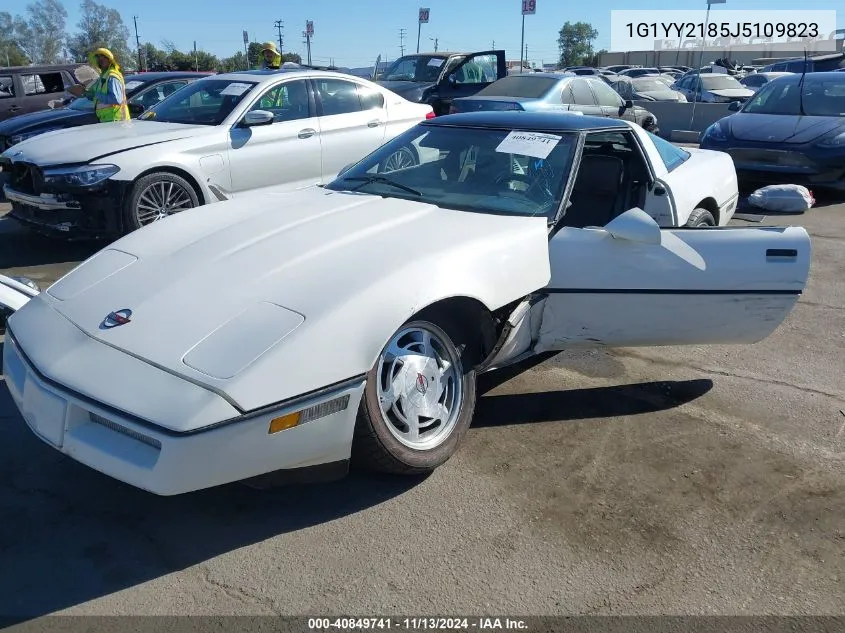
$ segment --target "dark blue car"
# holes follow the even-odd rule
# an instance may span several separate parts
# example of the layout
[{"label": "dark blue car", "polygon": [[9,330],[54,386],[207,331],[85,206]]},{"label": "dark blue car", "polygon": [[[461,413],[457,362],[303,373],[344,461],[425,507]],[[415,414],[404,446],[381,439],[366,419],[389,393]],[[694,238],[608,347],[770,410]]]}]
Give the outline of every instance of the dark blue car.
[{"label": "dark blue car", "polygon": [[819,72],[781,76],[769,82],[733,114],[719,120],[704,132],[699,146],[704,149],[720,150],[732,155],[739,178],[757,183],[782,184],[795,184],[845,190],[845,72]]}]

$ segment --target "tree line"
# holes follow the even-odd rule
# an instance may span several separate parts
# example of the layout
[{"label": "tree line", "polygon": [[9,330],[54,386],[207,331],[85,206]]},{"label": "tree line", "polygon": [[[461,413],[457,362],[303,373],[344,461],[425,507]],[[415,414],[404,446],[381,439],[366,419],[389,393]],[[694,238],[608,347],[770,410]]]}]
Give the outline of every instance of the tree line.
[{"label": "tree line", "polygon": [[[80,62],[85,63],[90,52],[102,46],[112,51],[124,69],[130,71],[194,70],[228,72],[257,67],[261,62],[261,44],[253,42],[249,44],[247,53],[240,51],[229,57],[221,58],[202,50],[179,51],[171,41],[161,41],[161,49],[150,43],[142,44],[140,52],[130,45],[130,31],[117,10],[91,0],[82,0],[80,4],[80,18],[74,31],[69,32],[67,25],[67,11],[60,0],[36,0],[26,7],[24,15],[14,15],[0,10],[0,65],[15,66]],[[283,61],[302,62],[299,54],[285,53]]]},{"label": "tree line", "polygon": [[[161,41],[162,49],[150,43],[142,44],[140,52],[130,46],[130,32],[118,11],[92,0],[82,0],[80,4],[81,15],[74,32],[67,32],[67,11],[60,0],[36,0],[26,7],[24,16],[0,11],[0,63],[8,66],[78,62],[86,63],[88,53],[99,47],[106,47],[114,53],[123,67],[128,70],[191,70],[228,72],[255,67],[261,63],[261,43],[249,43],[247,53],[240,51],[229,57],[219,58],[205,51],[180,51],[169,41]],[[558,45],[560,53],[559,66],[596,65],[601,51],[595,52],[592,44],[599,32],[587,22],[566,22],[559,32]],[[300,55],[287,52],[282,60],[301,63]]]}]

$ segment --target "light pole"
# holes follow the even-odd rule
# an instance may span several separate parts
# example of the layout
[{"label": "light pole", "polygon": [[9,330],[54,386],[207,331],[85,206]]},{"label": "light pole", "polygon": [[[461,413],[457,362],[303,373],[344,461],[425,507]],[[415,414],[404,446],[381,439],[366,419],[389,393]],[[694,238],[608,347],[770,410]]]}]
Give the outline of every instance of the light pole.
[{"label": "light pole", "polygon": [[712,4],[725,4],[727,0],[707,0],[707,8],[703,36],[702,41],[702,45],[699,56],[699,61],[697,71],[697,80],[695,90],[693,94],[693,105],[690,123],[690,128],[692,131],[693,128],[696,106],[699,96],[699,91],[702,85],[701,78],[701,68],[704,50],[706,46],[706,39],[709,22],[709,15]]}]

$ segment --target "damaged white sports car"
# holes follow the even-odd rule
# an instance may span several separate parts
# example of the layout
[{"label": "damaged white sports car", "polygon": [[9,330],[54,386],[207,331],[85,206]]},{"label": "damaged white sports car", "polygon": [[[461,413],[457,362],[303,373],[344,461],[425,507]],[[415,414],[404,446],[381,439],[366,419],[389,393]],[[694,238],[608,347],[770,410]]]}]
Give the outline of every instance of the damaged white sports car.
[{"label": "damaged white sports car", "polygon": [[[662,182],[651,170],[629,180],[606,209],[578,187],[579,168],[608,147],[591,135],[614,133],[642,148],[636,128],[612,120],[554,114],[493,112],[442,117],[421,123],[345,171],[331,185],[284,193],[262,193],[181,213],[134,232],[96,254],[10,316],[4,354],[5,381],[27,424],[42,440],[81,463],[155,494],[174,495],[280,471],[339,476],[352,464],[393,473],[421,473],[438,467],[456,451],[473,418],[477,375],[538,353],[577,347],[758,342],[771,334],[789,314],[807,282],[811,252],[809,235],[799,227],[711,228],[660,228],[648,203]],[[414,164],[387,172],[384,158],[405,151]]]}]

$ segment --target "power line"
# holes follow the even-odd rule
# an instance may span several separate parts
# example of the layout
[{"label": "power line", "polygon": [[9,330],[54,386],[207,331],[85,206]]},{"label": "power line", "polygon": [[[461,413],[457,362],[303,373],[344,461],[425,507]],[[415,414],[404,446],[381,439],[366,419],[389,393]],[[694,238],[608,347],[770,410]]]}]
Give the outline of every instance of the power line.
[{"label": "power line", "polygon": [[406,31],[406,29],[402,28],[399,30],[400,40],[400,50],[401,56],[404,56],[405,47],[404,43]]},{"label": "power line", "polygon": [[280,55],[284,54],[283,53],[283,40],[282,31],[284,27],[284,22],[281,20],[277,20],[273,23],[278,32],[279,50]]}]

